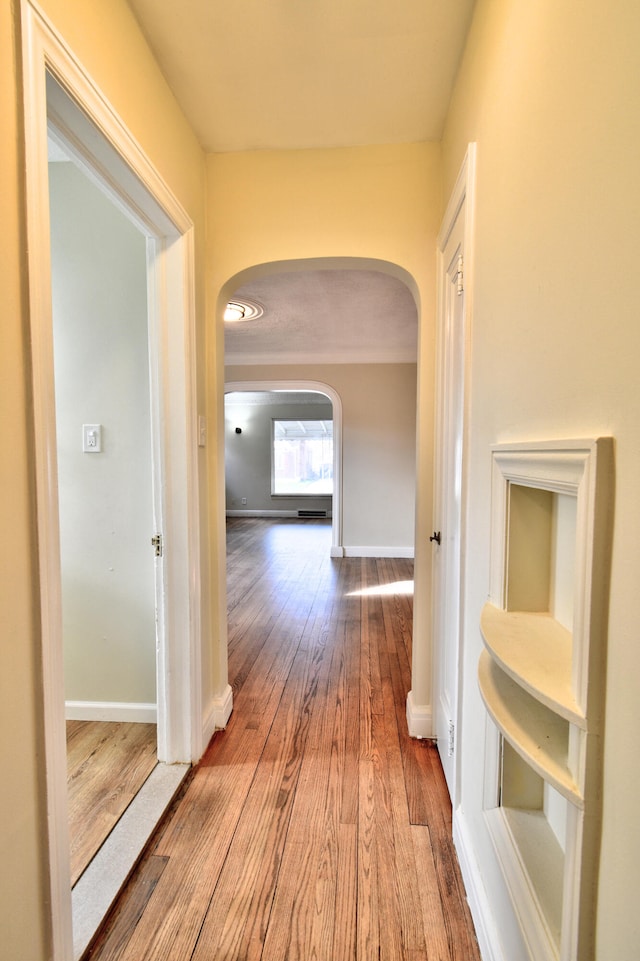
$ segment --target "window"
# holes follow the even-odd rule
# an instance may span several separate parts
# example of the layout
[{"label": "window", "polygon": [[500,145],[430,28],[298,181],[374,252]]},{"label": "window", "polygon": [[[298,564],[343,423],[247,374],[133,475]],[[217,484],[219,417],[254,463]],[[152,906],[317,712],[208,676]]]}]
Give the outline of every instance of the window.
[{"label": "window", "polygon": [[333,420],[281,420],[273,419],[272,469],[272,495],[330,495],[333,491]]}]

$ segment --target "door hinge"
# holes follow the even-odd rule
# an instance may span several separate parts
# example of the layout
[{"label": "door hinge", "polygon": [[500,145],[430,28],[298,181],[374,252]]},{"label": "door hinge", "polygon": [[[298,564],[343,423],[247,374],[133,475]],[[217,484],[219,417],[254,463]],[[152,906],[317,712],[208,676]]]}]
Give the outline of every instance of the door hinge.
[{"label": "door hinge", "polygon": [[461,296],[464,291],[464,263],[462,254],[460,254],[458,260],[457,267],[456,284],[457,296]]},{"label": "door hinge", "polygon": [[155,534],[151,539],[151,543],[155,550],[155,556],[159,557],[163,556],[163,538],[162,534]]},{"label": "door hinge", "polygon": [[455,738],[455,726],[454,722],[450,719],[448,729],[448,756],[452,758],[454,754]]}]

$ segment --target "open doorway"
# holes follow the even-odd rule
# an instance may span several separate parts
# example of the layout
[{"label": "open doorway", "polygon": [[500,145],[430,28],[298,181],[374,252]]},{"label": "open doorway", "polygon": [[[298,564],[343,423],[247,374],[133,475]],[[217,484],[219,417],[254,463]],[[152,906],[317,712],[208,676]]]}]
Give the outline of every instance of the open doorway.
[{"label": "open doorway", "polygon": [[[332,533],[331,556],[342,556],[342,407],[339,395],[329,385],[292,381],[276,382],[229,383],[225,388],[225,476],[227,516],[314,517],[331,519]],[[277,435],[289,432],[294,448],[308,437],[302,462],[293,452],[286,459],[298,459],[297,469],[284,487],[280,488],[276,473],[277,449],[286,439]],[[330,486],[326,485],[330,474]]]},{"label": "open doorway", "polygon": [[[156,499],[156,523],[149,532],[148,549],[155,567],[154,622],[158,624],[155,665],[158,763],[136,800],[144,815],[136,825],[136,844],[141,849],[185,775],[191,760],[200,756],[202,740],[198,512],[196,421],[195,407],[192,224],[89,77],[35,9],[24,6],[24,57],[25,141],[31,338],[43,681],[43,707],[47,785],[49,878],[54,959],[79,958],[136,860],[135,846],[120,845],[121,858],[111,860],[111,884],[86,872],[82,880],[94,895],[87,916],[77,917],[75,887],[72,903],[67,791],[59,485],[56,430],[47,133],[60,139],[87,173],[144,235],[150,349],[147,354],[152,403],[151,427],[155,484],[163,495]],[[172,551],[154,558],[150,535],[163,533]],[[86,443],[100,442],[95,432]]]},{"label": "open doorway", "polygon": [[72,140],[67,123],[76,109],[52,75],[47,78],[48,139],[50,156],[66,156],[67,162],[49,162],[48,182],[51,265],[51,331],[55,417],[50,432],[56,455],[51,495],[55,497],[59,568],[56,573],[60,604],[67,770],[67,804],[74,959],[84,952],[153,829],[147,799],[153,795],[157,819],[167,807],[188,769],[189,753],[175,759],[184,763],[168,767],[157,762],[168,759],[166,704],[158,692],[171,693],[166,661],[168,614],[173,605],[184,603],[178,592],[167,597],[163,545],[165,525],[163,435],[163,394],[167,387],[155,345],[159,331],[150,307],[157,242],[128,207],[119,204],[82,148],[89,144]]},{"label": "open doorway", "polygon": [[316,391],[328,395],[333,405],[336,463],[332,511],[332,556],[413,556],[415,531],[416,422],[417,394],[417,309],[409,276],[392,263],[348,258],[326,258],[257,265],[230,279],[223,289],[224,303],[219,306],[222,315],[229,304],[239,317],[225,321],[225,391]]},{"label": "open doorway", "polygon": [[146,248],[146,238],[53,140],[49,143],[49,175],[54,361],[62,607],[72,887],[77,882],[157,764],[155,570],[149,535],[155,529],[152,475]]}]

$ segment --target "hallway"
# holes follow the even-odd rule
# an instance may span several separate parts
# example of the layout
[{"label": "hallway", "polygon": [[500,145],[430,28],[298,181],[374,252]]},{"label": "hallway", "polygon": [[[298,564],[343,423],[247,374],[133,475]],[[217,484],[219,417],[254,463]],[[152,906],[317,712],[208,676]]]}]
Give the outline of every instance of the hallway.
[{"label": "hallway", "polygon": [[437,752],[432,743],[411,740],[406,733],[405,700],[410,681],[412,561],[391,559],[329,558],[331,529],[329,523],[234,519],[228,522],[229,677],[234,690],[234,710],[227,729],[215,735],[203,759],[126,888],[88,957],[95,961],[224,961],[243,958],[264,961],[370,961],[478,961],[479,956],[451,839],[451,810]]}]

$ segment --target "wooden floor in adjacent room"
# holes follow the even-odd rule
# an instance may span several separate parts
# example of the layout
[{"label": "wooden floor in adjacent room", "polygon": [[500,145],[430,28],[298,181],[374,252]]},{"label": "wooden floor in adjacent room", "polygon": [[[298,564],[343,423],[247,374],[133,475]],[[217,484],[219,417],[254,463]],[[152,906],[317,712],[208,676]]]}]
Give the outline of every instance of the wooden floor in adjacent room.
[{"label": "wooden floor in adjacent room", "polygon": [[66,725],[67,749],[67,777],[71,858],[71,880],[74,885],[111,832],[156,765],[156,725],[143,723],[102,722],[70,720]]},{"label": "wooden floor in adjacent room", "polygon": [[451,838],[451,811],[442,771],[434,744],[408,738],[404,709],[410,676],[412,562],[408,560],[329,559],[331,528],[325,523],[232,518],[228,525],[229,671],[235,707],[226,731],[217,733],[187,787],[159,831],[88,955],[93,961],[370,961],[480,961]]}]

